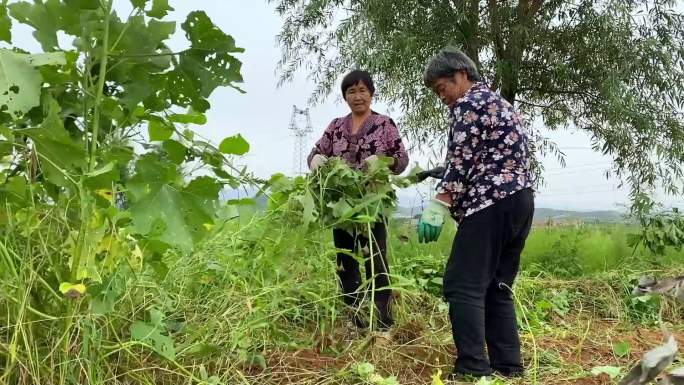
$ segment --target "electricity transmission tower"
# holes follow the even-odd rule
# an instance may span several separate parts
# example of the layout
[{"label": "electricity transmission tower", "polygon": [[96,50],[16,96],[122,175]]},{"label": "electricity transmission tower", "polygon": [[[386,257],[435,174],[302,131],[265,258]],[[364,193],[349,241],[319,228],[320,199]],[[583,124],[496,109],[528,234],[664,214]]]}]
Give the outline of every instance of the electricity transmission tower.
[{"label": "electricity transmission tower", "polygon": [[[293,105],[293,111],[289,127],[295,139],[293,155],[293,171],[294,175],[302,175],[306,169],[305,161],[308,152],[307,141],[309,133],[313,132],[309,109],[300,109],[295,105]],[[304,119],[304,126],[301,126],[297,118],[299,117]]]}]

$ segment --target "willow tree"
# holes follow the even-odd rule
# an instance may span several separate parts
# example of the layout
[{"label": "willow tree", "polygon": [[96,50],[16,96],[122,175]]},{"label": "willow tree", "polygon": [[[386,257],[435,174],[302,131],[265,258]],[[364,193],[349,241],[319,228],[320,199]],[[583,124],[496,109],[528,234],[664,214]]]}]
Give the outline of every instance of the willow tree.
[{"label": "willow tree", "polygon": [[429,58],[446,45],[458,46],[476,61],[486,81],[525,113],[529,121],[541,122],[551,130],[565,129],[587,131],[594,149],[612,157],[614,162],[610,172],[629,185],[634,209],[650,211],[652,192],[659,187],[672,194],[680,194],[684,153],[684,119],[682,104],[684,97],[684,16],[675,1],[617,0],[596,1],[592,0],[486,0],[270,0],[285,21],[279,39],[282,49],[282,81],[287,81],[302,67],[318,85],[312,97],[316,102],[335,90],[338,76],[351,68],[360,67],[372,71],[382,84],[380,97],[401,107],[405,133],[422,141],[432,138],[444,127],[444,111],[422,81],[423,69]]}]

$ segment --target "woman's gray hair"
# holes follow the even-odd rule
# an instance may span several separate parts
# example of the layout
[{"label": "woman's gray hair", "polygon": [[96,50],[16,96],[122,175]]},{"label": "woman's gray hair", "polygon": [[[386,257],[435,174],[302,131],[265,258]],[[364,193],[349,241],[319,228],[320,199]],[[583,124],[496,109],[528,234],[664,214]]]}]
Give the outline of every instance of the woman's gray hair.
[{"label": "woman's gray hair", "polygon": [[424,76],[425,85],[431,88],[439,78],[451,78],[456,73],[461,70],[465,71],[469,80],[474,82],[480,80],[480,75],[474,62],[465,54],[456,48],[448,47],[443,49],[431,59],[426,68]]}]

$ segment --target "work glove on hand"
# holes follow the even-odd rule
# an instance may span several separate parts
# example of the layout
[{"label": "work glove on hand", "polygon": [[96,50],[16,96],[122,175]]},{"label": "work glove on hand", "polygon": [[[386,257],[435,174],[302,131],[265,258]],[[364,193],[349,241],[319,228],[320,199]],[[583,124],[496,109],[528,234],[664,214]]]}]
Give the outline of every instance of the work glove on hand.
[{"label": "work glove on hand", "polygon": [[364,162],[360,165],[360,169],[365,172],[369,170],[370,164],[377,161],[378,160],[378,156],[376,155],[371,155],[369,156],[362,161]]},{"label": "work glove on hand", "polygon": [[449,205],[445,202],[433,198],[424,210],[418,224],[418,234],[420,243],[427,243],[437,241],[441,232],[445,217],[449,215]]},{"label": "work glove on hand", "polygon": [[439,166],[429,170],[422,171],[413,176],[412,181],[414,183],[418,183],[423,181],[429,177],[439,179],[443,179],[446,170],[444,166]]},{"label": "work glove on hand", "polygon": [[328,161],[328,158],[323,155],[319,154],[315,154],[317,155],[314,155],[310,163],[310,171],[314,171],[323,165]]}]

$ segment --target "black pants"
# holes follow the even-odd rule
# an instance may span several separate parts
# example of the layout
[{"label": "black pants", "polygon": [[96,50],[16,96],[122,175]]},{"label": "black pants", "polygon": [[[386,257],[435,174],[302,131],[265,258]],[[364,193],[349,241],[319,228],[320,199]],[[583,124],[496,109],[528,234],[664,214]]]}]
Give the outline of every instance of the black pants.
[{"label": "black pants", "polygon": [[[370,256],[370,244],[366,233],[351,234],[341,229],[333,229],[334,244],[337,248],[346,250],[355,255],[360,251],[364,251],[366,280],[371,279],[374,273],[375,291],[374,295],[375,305],[378,311],[378,323],[380,328],[387,328],[393,324],[390,305],[391,291],[388,287],[390,283],[389,278],[389,269],[386,256],[386,247],[387,233],[385,224],[381,221],[374,224],[372,228],[373,242],[372,246],[373,256]],[[337,256],[337,272],[342,288],[344,301],[348,305],[354,307],[358,306],[362,297],[366,291],[359,290],[362,282],[359,263],[354,257],[346,253],[340,252]]]},{"label": "black pants", "polygon": [[[459,225],[444,276],[444,294],[448,302],[453,335],[458,354],[454,371],[478,376],[491,374],[492,369],[504,375],[520,374],[523,370],[515,310],[511,289],[519,268],[520,256],[532,224],[534,209],[533,190],[527,189],[518,192],[488,207],[465,218]],[[487,346],[488,358],[485,352],[485,342]]]}]

